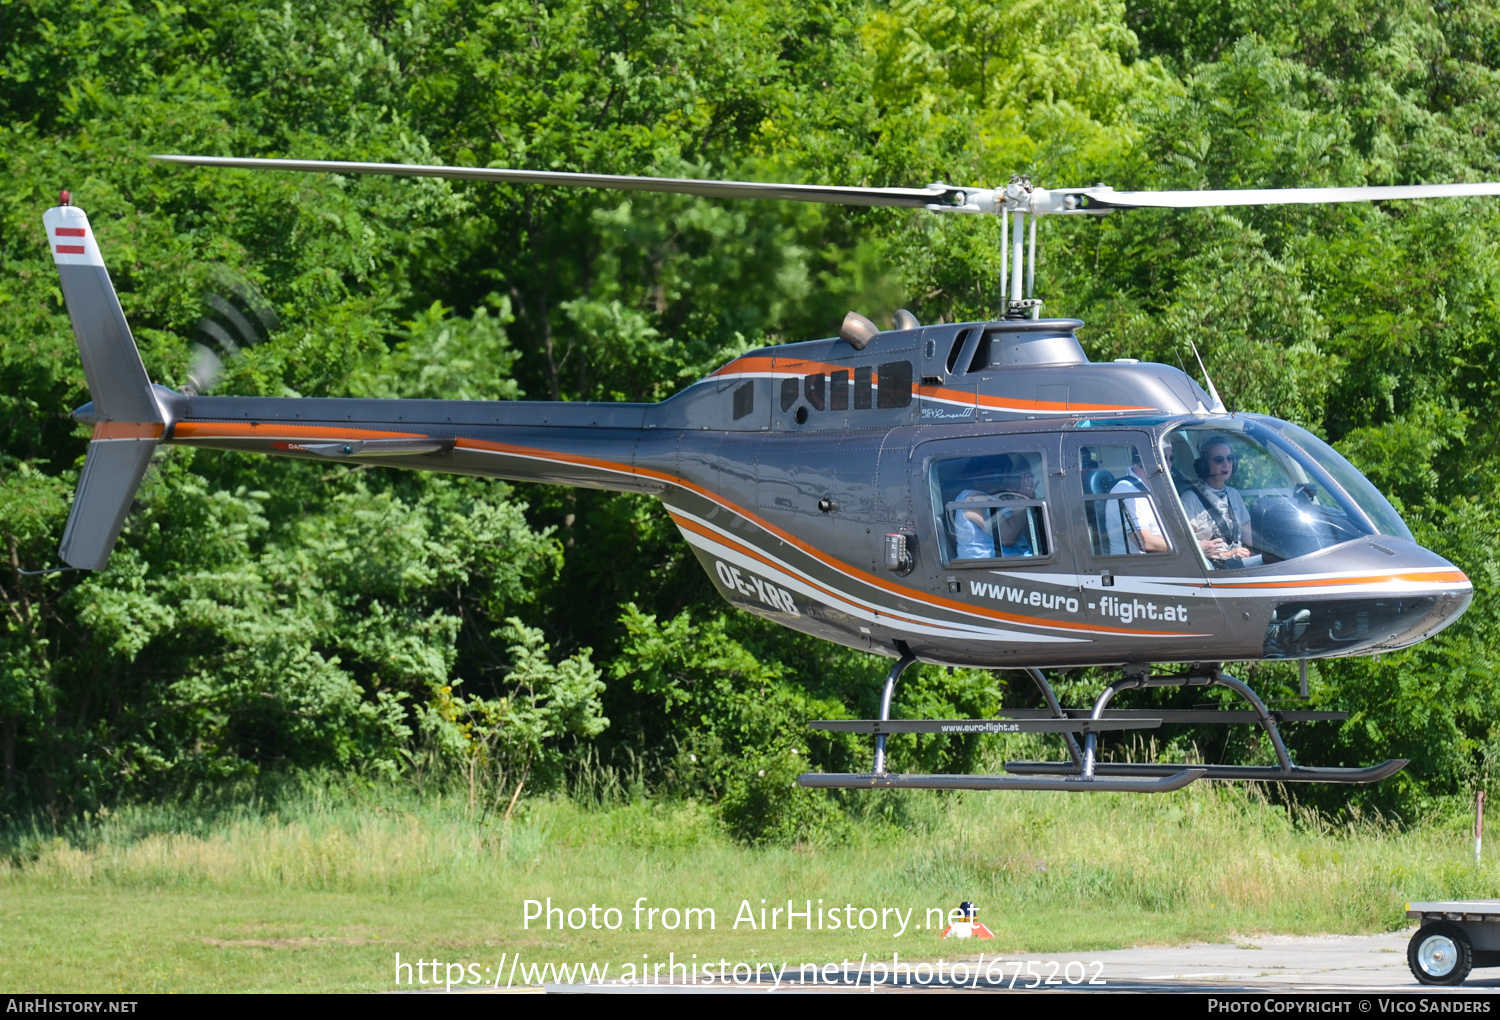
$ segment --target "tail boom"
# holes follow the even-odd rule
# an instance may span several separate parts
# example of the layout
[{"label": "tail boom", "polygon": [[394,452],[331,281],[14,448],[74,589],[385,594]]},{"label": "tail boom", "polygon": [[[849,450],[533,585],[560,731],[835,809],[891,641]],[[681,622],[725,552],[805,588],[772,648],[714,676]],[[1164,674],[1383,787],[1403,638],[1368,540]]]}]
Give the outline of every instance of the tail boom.
[{"label": "tail boom", "polygon": [[177,444],[249,453],[306,458],[592,488],[660,494],[672,480],[670,474],[653,468],[676,446],[676,430],[643,429],[641,405],[565,403],[226,397],[181,397],[166,441]]}]

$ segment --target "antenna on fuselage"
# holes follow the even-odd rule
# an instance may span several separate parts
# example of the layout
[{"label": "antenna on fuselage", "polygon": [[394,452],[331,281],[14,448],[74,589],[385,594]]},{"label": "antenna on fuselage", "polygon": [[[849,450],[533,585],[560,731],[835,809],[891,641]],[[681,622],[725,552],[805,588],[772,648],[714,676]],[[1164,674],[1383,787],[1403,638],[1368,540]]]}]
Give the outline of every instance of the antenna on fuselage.
[{"label": "antenna on fuselage", "polygon": [[1190,345],[1201,370],[1210,396],[1213,401],[1213,406],[1209,409],[1211,413],[1222,414],[1229,413],[1213,383],[1195,343],[1190,340]]}]

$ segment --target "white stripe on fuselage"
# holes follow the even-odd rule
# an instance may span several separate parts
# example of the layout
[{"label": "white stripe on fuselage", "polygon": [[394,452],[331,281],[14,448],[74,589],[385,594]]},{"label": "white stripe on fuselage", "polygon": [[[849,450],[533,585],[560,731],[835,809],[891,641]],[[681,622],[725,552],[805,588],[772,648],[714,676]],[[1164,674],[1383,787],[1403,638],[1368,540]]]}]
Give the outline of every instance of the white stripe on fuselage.
[{"label": "white stripe on fuselage", "polygon": [[[1423,581],[1411,576],[1437,572],[1447,568],[1420,568],[1407,572],[1393,571],[1387,580],[1340,584],[1306,584],[1310,581],[1336,581],[1341,578],[1366,578],[1379,575],[1377,571],[1367,570],[1270,575],[1244,575],[1203,578],[1113,574],[1113,590],[1117,593],[1166,596],[1190,595],[1218,599],[1228,598],[1301,597],[1319,594],[1391,594],[1420,593],[1472,589],[1471,583],[1448,580]],[[1081,587],[1090,582],[1097,586],[1099,574],[1069,574],[995,570],[990,573],[1029,582]],[[1258,587],[1234,587],[1253,584]]]},{"label": "white stripe on fuselage", "polygon": [[[683,528],[682,535],[691,544],[726,562],[788,588],[803,599],[817,602],[860,621],[898,629],[903,632],[916,633],[949,639],[964,638],[985,641],[1039,643],[1077,643],[1092,640],[1087,638],[998,629],[993,625],[979,625],[933,620],[911,612],[879,607],[838,590],[836,603],[832,601],[824,587],[810,583],[790,566],[772,557],[773,565],[743,553],[732,545],[714,541],[696,532]],[[699,519],[693,518],[697,524],[705,524]]]}]

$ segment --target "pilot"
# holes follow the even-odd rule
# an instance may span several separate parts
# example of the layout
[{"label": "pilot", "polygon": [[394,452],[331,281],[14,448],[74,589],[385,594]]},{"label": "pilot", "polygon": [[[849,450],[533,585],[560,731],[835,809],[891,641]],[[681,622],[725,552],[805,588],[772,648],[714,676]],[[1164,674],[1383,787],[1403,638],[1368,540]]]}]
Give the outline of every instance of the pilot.
[{"label": "pilot", "polygon": [[[1109,555],[1167,552],[1168,545],[1150,499],[1143,497],[1111,501],[1106,530]],[[1131,447],[1132,465],[1130,472],[1119,480],[1110,491],[1114,493],[1149,493],[1150,489],[1138,449]],[[1170,459],[1170,447],[1167,452]]]},{"label": "pilot", "polygon": [[1227,483],[1233,475],[1239,459],[1226,438],[1216,433],[1200,442],[1194,466],[1196,477],[1181,494],[1184,511],[1200,547],[1213,568],[1231,568],[1258,565],[1260,558],[1252,555],[1249,546],[1251,539],[1248,510],[1239,491]]}]

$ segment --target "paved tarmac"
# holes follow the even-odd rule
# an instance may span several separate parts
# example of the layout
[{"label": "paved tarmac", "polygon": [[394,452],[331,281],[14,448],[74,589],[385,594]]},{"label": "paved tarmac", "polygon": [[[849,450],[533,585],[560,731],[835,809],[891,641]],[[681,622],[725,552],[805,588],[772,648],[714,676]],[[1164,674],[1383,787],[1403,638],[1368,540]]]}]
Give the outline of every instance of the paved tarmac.
[{"label": "paved tarmac", "polygon": [[[941,980],[933,968],[917,974],[912,984],[896,986],[879,979],[871,989],[871,970],[843,972],[803,985],[790,970],[777,987],[767,978],[736,987],[683,985],[619,986],[547,985],[547,993],[633,993],[817,992],[826,994],[904,991],[993,992],[1169,992],[1242,994],[1355,993],[1500,994],[1500,968],[1475,969],[1467,983],[1455,989],[1425,987],[1414,982],[1406,962],[1406,945],[1414,929],[1373,936],[1254,936],[1227,943],[1022,956],[978,957],[984,943],[974,942],[962,947],[969,952],[946,955],[947,973]],[[965,981],[952,974],[955,960],[963,969]],[[1027,974],[1028,962],[1037,976]]]}]

